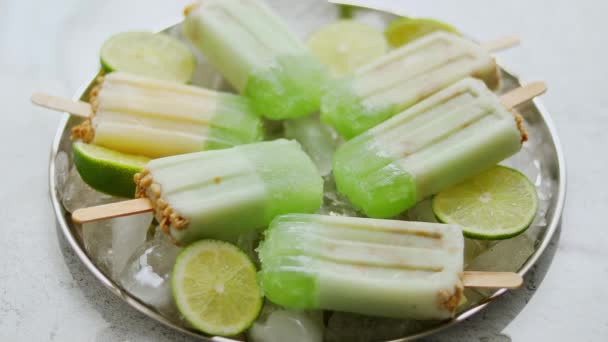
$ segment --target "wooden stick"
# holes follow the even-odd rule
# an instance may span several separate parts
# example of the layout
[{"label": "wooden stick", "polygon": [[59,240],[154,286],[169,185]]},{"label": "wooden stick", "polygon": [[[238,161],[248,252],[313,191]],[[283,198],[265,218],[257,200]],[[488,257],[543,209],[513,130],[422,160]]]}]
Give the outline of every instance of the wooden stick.
[{"label": "wooden stick", "polygon": [[137,199],[103,205],[86,208],[82,208],[75,211],[72,215],[72,220],[75,222],[80,224],[119,217],[127,216],[152,211],[153,207],[149,199],[144,198]]},{"label": "wooden stick", "polygon": [[501,96],[500,100],[505,107],[510,110],[511,109],[518,105],[531,100],[535,97],[540,95],[546,92],[547,88],[545,83],[541,81],[536,81],[515,89]]},{"label": "wooden stick", "polygon": [[34,93],[31,98],[32,103],[47,108],[58,111],[67,112],[73,115],[82,117],[87,118],[91,117],[93,113],[90,104],[85,102],[79,101],[75,102],[71,100],[42,93]]},{"label": "wooden stick", "polygon": [[515,289],[520,288],[523,284],[523,279],[519,274],[511,272],[481,272],[467,271],[463,273],[463,283],[464,287],[483,288],[500,288]]},{"label": "wooden stick", "polygon": [[487,51],[490,52],[496,52],[508,49],[516,46],[520,44],[521,40],[518,36],[508,36],[497,39],[479,44]]}]

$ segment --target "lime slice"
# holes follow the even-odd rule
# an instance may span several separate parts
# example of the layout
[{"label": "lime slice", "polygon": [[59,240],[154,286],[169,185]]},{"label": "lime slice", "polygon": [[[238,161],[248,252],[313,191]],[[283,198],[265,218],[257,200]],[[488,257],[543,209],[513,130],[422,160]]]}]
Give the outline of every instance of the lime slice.
[{"label": "lime slice", "polygon": [[164,80],[186,83],[191,79],[196,63],[194,56],[186,45],[178,40],[167,35],[147,32],[125,32],[114,35],[105,41],[101,49],[101,65],[108,71],[122,71],[138,75]]},{"label": "lime slice", "polygon": [[409,18],[405,17],[393,21],[386,30],[385,33],[386,38],[392,47],[399,47],[432,32],[439,31],[445,31],[460,34],[458,30],[447,24],[436,20],[424,18]]},{"label": "lime slice", "polygon": [[73,142],[73,156],[74,164],[84,182],[96,190],[102,192],[115,196],[130,198],[134,197],[135,191],[135,184],[133,180],[134,174],[140,171],[147,163],[149,159],[144,157],[131,155],[118,152],[102,147],[81,142]]},{"label": "lime slice", "polygon": [[237,247],[228,243],[214,240],[202,240],[189,246],[180,253],[175,264],[172,275],[172,282],[173,296],[179,310],[186,319],[195,327],[206,333],[213,335],[232,336],[240,333],[249,327],[256,319],[262,307],[263,300],[260,289],[256,280],[256,270],[251,260]]},{"label": "lime slice", "polygon": [[330,68],[334,76],[341,76],[383,55],[387,51],[388,47],[386,40],[381,32],[370,26],[362,23],[350,20],[341,20],[324,27],[313,33],[309,38],[308,45],[312,52],[326,65]]},{"label": "lime slice", "polygon": [[464,235],[471,238],[484,240],[505,239],[515,236],[525,231],[535,217],[538,207],[538,198],[535,186],[520,172],[504,166],[496,166],[491,169],[480,174],[464,182],[437,194],[433,199],[433,211],[439,220],[446,223],[458,224],[463,227]]}]

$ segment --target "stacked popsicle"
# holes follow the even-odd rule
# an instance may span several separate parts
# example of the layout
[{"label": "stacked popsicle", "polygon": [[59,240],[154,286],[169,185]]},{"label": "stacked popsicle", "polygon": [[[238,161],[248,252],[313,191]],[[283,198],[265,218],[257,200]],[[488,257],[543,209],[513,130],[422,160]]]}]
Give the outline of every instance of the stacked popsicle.
[{"label": "stacked popsicle", "polygon": [[520,116],[511,112],[479,79],[467,78],[443,90],[346,143],[339,148],[334,158],[334,174],[339,191],[347,195],[351,201],[370,217],[385,218],[394,216],[411,207],[419,201],[486,169],[519,151],[522,143],[527,137]]},{"label": "stacked popsicle", "polygon": [[326,70],[299,39],[290,31],[286,23],[269,7],[263,1],[253,0],[206,0],[188,8],[183,26],[184,32],[194,45],[198,47],[211,63],[232,85],[236,90],[249,97],[258,113],[272,119],[284,119],[305,116],[319,109],[322,90],[327,78]]},{"label": "stacked popsicle", "polygon": [[[460,227],[443,224],[301,214],[278,216],[265,233],[266,237],[259,250],[262,268],[259,274],[261,285],[266,296],[275,303],[292,309],[325,309],[399,318],[422,319],[444,319],[452,317],[463,297],[463,287],[473,285],[471,281],[464,279],[463,268],[464,241]],[[521,286],[521,278],[514,274],[493,274],[502,277],[502,284],[507,287]]]},{"label": "stacked popsicle", "polygon": [[240,96],[172,82],[156,80],[119,72],[115,72],[100,78],[97,85],[91,90],[90,103],[94,114],[82,124],[74,128],[72,134],[73,138],[130,154],[158,157],[229,147],[263,140],[262,121],[254,112],[248,99]]},{"label": "stacked popsicle", "polygon": [[492,89],[498,88],[500,81],[500,74],[493,57],[481,46],[455,34],[444,32],[434,32],[389,53],[385,56],[359,69],[351,76],[334,82],[323,97],[321,108],[322,119],[333,127],[345,138],[349,139],[371,128],[451,84],[469,76],[480,78]]},{"label": "stacked popsicle", "polygon": [[288,213],[308,213],[316,211],[321,206],[323,182],[314,164],[302,150],[297,142],[281,139],[273,141],[244,145],[222,150],[200,152],[162,158],[150,161],[141,173],[135,175],[138,199],[104,206],[78,210],[73,213],[75,222],[84,222],[148,211],[153,211],[162,228],[176,244],[186,244],[205,238],[211,238],[233,241],[243,232],[264,228],[275,216]]}]

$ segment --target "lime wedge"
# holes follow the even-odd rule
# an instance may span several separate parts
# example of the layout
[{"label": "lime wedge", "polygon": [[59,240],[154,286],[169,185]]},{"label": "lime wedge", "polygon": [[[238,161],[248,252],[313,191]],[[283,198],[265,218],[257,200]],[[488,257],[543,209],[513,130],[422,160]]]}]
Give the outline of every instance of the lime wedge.
[{"label": "lime wedge", "polygon": [[73,143],[73,156],[74,164],[84,182],[96,190],[105,193],[115,196],[130,198],[134,197],[135,191],[135,184],[133,180],[134,174],[140,171],[147,163],[149,159],[144,157],[131,155],[118,152],[106,148],[77,141]]},{"label": "lime wedge", "polygon": [[101,65],[108,71],[121,71],[162,80],[174,81],[186,83],[191,79],[196,63],[194,56],[186,45],[178,40],[167,35],[147,32],[125,32],[114,35],[105,41],[101,49]]},{"label": "lime wedge", "polygon": [[213,335],[232,336],[240,333],[249,327],[256,319],[262,307],[263,299],[256,280],[256,270],[251,260],[239,249],[234,245],[224,242],[212,240],[202,240],[187,247],[178,256],[172,275],[172,284],[173,296],[179,310],[186,319],[195,327],[206,333]]},{"label": "lime wedge", "polygon": [[328,25],[318,30],[311,35],[308,40],[308,45],[314,55],[318,57],[320,61],[329,67],[335,76],[341,76],[385,54],[388,48],[387,42],[381,32],[370,26],[356,21],[348,20],[341,20]]},{"label": "lime wedge", "polygon": [[535,186],[520,172],[504,166],[496,166],[464,182],[437,194],[433,199],[433,211],[439,220],[446,223],[459,224],[463,229],[464,235],[471,238],[486,240],[506,239],[517,235],[525,231],[535,217],[538,207],[538,198]]},{"label": "lime wedge", "polygon": [[393,47],[399,47],[432,32],[439,31],[445,31],[460,34],[458,30],[447,24],[436,20],[425,18],[409,18],[405,17],[393,21],[388,27],[385,32],[385,36],[389,43]]}]

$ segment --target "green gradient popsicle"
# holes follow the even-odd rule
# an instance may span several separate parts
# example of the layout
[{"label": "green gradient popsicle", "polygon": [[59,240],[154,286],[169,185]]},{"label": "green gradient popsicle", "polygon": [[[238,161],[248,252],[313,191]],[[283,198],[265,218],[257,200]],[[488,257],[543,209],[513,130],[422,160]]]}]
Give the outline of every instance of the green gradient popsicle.
[{"label": "green gradient popsicle", "polygon": [[327,78],[326,68],[307,50],[305,45],[292,33],[285,22],[269,7],[260,0],[206,0],[189,9],[183,25],[184,34],[197,46],[210,62],[232,85],[238,91],[251,98],[255,108],[260,114],[272,119],[283,119],[305,116],[319,109],[322,90]]},{"label": "green gradient popsicle", "polygon": [[422,319],[443,319],[452,317],[462,295],[462,286],[460,275],[463,269],[463,257],[464,241],[461,230],[458,226],[444,224],[298,214],[276,217],[265,233],[266,237],[259,250],[262,266],[258,276],[266,297],[275,303],[291,309],[325,309],[399,318]]},{"label": "green gradient popsicle", "polygon": [[87,142],[125,153],[153,158],[200,151],[225,148],[263,140],[262,120],[255,113],[249,100],[245,97],[177,83],[152,79],[120,72],[105,75],[103,79],[92,91],[90,103],[95,112],[92,118],[73,130],[74,138],[80,138]]},{"label": "green gradient popsicle", "polygon": [[316,211],[321,206],[323,182],[314,164],[302,150],[297,142],[282,139],[269,142],[261,142],[222,150],[201,152],[163,158],[150,161],[142,173],[136,176],[137,192],[138,197],[148,197],[155,208],[156,216],[162,227],[177,243],[186,244],[204,238],[211,238],[233,241],[241,234],[248,231],[265,228],[275,216],[287,213],[308,213]]},{"label": "green gradient popsicle", "polygon": [[381,218],[392,217],[411,207],[419,201],[490,167],[519,151],[524,134],[517,123],[513,113],[509,112],[483,82],[472,78],[467,78],[445,89],[346,143],[339,148],[334,157],[334,175],[338,190],[347,196],[353,204],[361,209],[367,216]]},{"label": "green gradient popsicle", "polygon": [[442,89],[464,78],[471,76],[483,79],[490,88],[495,89],[499,86],[500,80],[499,70],[493,57],[479,45],[457,35],[445,32],[436,32],[427,35],[387,54],[379,59],[360,68],[350,76],[333,82],[322,99],[321,114],[322,120],[333,126],[344,138],[349,139],[375,126]]}]

